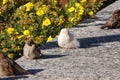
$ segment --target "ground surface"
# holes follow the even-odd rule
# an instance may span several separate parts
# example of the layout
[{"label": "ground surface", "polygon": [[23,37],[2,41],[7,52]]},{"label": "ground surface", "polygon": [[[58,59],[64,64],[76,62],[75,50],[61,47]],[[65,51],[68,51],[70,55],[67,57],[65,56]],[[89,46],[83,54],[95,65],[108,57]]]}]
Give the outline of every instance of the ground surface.
[{"label": "ground surface", "polygon": [[23,57],[15,61],[22,66],[22,67],[31,72],[35,74],[33,75],[26,75],[14,77],[15,76],[11,77],[0,78],[0,79],[5,80],[3,79],[12,80],[16,79],[19,80],[120,80],[120,29],[102,30],[101,31],[100,27],[105,21],[112,13],[115,10],[119,8],[120,8],[120,0],[117,1],[107,7],[103,9],[97,13],[95,18],[90,19],[86,20],[81,23],[76,27],[70,29],[70,32],[74,34],[76,36],[80,43],[80,48],[76,49],[67,49],[69,50],[59,48],[57,44],[57,39],[56,39],[49,43],[42,46],[41,45],[41,50],[44,55],[42,58],[35,60],[27,60]]}]

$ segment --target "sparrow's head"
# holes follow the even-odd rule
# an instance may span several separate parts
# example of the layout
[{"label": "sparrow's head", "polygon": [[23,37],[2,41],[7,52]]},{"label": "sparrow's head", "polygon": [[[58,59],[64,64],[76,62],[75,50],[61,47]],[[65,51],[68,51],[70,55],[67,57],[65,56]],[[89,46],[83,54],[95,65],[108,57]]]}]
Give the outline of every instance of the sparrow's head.
[{"label": "sparrow's head", "polygon": [[113,16],[117,21],[119,19],[120,21],[120,9],[118,9],[114,11]]},{"label": "sparrow's head", "polygon": [[4,53],[0,52],[0,60],[5,58],[5,57]]},{"label": "sparrow's head", "polygon": [[35,43],[32,41],[34,40],[30,39],[26,41],[26,44],[30,46]]},{"label": "sparrow's head", "polygon": [[120,14],[120,9],[118,9],[114,11],[114,14]]},{"label": "sparrow's head", "polygon": [[65,28],[63,28],[60,32],[60,34],[69,35],[69,30]]}]

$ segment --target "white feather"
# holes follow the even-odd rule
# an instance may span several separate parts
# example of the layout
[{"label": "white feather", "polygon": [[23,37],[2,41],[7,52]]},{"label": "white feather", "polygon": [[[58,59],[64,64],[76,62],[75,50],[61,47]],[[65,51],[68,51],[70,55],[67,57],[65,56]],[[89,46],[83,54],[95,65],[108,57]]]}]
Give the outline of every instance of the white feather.
[{"label": "white feather", "polygon": [[70,33],[68,29],[65,28],[61,30],[59,35],[58,38],[58,45],[63,48],[78,48],[80,46],[79,43],[75,37]]}]

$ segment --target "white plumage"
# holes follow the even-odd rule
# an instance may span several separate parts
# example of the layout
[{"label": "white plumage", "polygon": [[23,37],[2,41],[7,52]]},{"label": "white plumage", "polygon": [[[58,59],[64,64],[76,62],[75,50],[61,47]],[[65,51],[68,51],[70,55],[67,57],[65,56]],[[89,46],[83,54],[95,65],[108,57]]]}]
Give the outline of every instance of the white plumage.
[{"label": "white plumage", "polygon": [[64,28],[60,31],[60,33],[58,37],[58,44],[60,47],[69,49],[70,48],[78,48],[80,46],[79,43],[75,37],[70,33],[68,29]]}]

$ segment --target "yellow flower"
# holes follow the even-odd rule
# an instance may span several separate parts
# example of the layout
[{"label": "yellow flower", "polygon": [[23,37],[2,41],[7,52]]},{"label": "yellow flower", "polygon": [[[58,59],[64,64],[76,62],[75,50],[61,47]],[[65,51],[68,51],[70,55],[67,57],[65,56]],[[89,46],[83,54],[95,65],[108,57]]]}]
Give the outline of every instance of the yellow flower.
[{"label": "yellow flower", "polygon": [[25,4],[26,8],[26,11],[30,11],[34,5],[32,2],[29,2]]},{"label": "yellow flower", "polygon": [[54,3],[57,4],[58,0],[53,0]]},{"label": "yellow flower", "polygon": [[44,12],[46,9],[46,5],[42,5],[41,8]]},{"label": "yellow flower", "polygon": [[75,7],[79,7],[80,5],[80,3],[75,3]]},{"label": "yellow flower", "polygon": [[64,21],[61,17],[59,20],[58,26],[59,25],[61,25]]},{"label": "yellow flower", "polygon": [[38,16],[42,16],[44,13],[44,12],[40,7],[36,12],[36,13]]},{"label": "yellow flower", "polygon": [[3,0],[3,5],[6,4],[7,0]]},{"label": "yellow flower", "polygon": [[34,40],[35,44],[40,44],[42,41],[42,39],[39,35],[37,38],[36,36]]},{"label": "yellow flower", "polygon": [[49,36],[46,42],[49,42],[53,40],[54,39],[50,36]]},{"label": "yellow flower", "polygon": [[73,17],[69,17],[68,20],[68,21],[73,22],[74,18]]},{"label": "yellow flower", "polygon": [[75,3],[75,7],[80,9],[84,9],[84,7],[79,3]]},{"label": "yellow flower", "polygon": [[52,23],[51,22],[49,18],[47,18],[43,21],[42,26],[48,26]]},{"label": "yellow flower", "polygon": [[84,11],[82,8],[80,11],[79,9],[78,16],[83,15]]},{"label": "yellow flower", "polygon": [[15,32],[16,35],[20,34],[18,33],[20,32]]},{"label": "yellow flower", "polygon": [[20,35],[16,37],[18,38],[18,39],[23,41],[24,43],[27,38],[31,38],[31,36],[29,35]]},{"label": "yellow flower", "polygon": [[30,31],[28,30],[24,30],[23,34],[26,35],[30,35]]},{"label": "yellow flower", "polygon": [[14,54],[13,53],[9,53],[8,56],[9,58],[13,59],[14,58]]},{"label": "yellow flower", "polygon": [[85,3],[87,1],[85,0],[81,0],[81,3]]},{"label": "yellow flower", "polygon": [[91,10],[88,14],[92,17],[94,14],[93,10],[92,12]]},{"label": "yellow flower", "polygon": [[42,16],[45,12],[46,8],[46,5],[42,5],[36,12],[36,13],[38,16]]},{"label": "yellow flower", "polygon": [[70,7],[68,10],[68,12],[72,12],[76,9],[74,7]]},{"label": "yellow flower", "polygon": [[16,38],[21,39],[22,39],[24,35],[21,35]]},{"label": "yellow flower", "polygon": [[2,13],[3,12],[0,12],[0,16]]},{"label": "yellow flower", "polygon": [[8,28],[7,31],[9,34],[13,34],[14,32],[14,28]]}]

